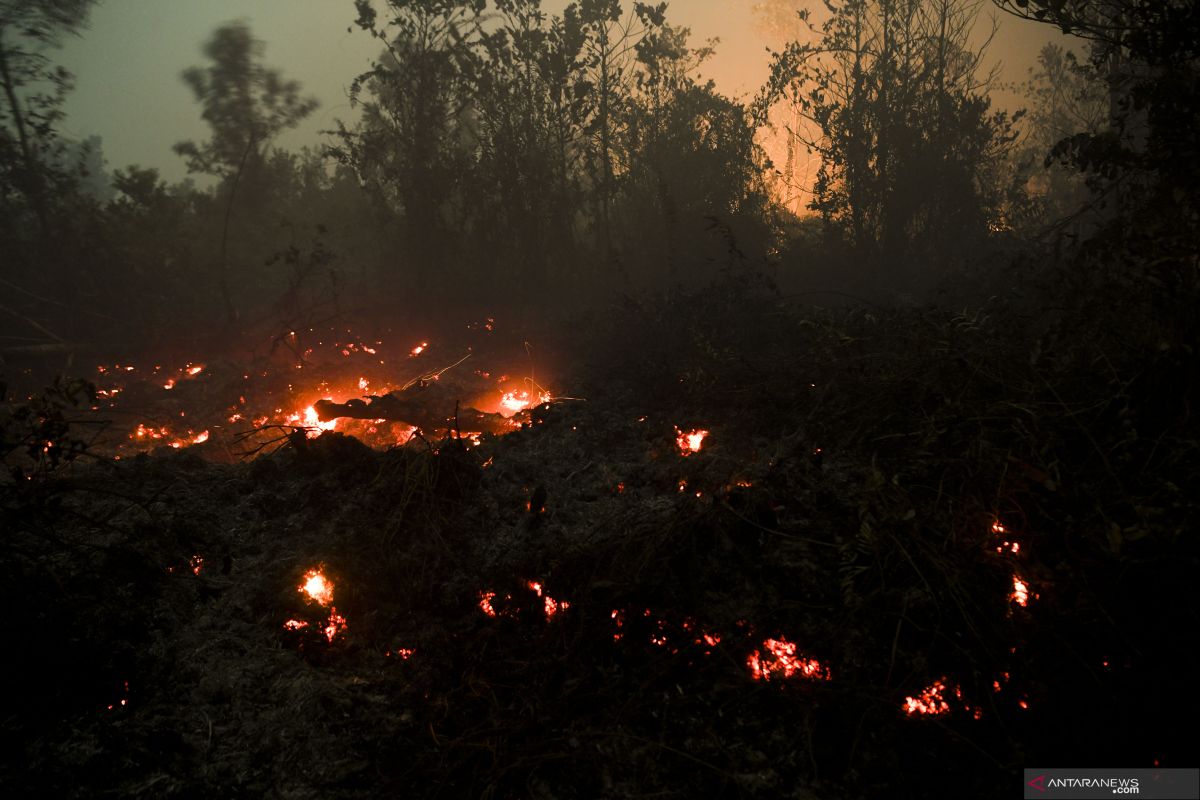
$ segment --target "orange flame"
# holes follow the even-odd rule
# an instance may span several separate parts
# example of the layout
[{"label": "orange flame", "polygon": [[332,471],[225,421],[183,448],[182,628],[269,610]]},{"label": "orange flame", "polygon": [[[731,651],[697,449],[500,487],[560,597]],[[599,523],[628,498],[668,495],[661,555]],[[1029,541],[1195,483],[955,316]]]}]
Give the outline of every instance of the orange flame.
[{"label": "orange flame", "polygon": [[[294,412],[287,415],[285,419],[286,424],[305,427],[311,429],[308,433],[308,438],[314,438],[324,431],[330,431],[336,428],[338,420],[322,421],[316,411],[314,406],[310,405],[301,412]],[[267,417],[261,417],[262,425],[267,421]],[[256,419],[254,424],[259,425],[261,420]],[[276,409],[277,413],[281,413],[281,409]]]},{"label": "orange flame", "polygon": [[332,431],[336,426],[338,420],[325,421],[321,421],[316,411],[314,406],[310,406],[305,409],[304,416],[304,421],[308,427],[314,427],[322,431]]},{"label": "orange flame", "polygon": [[[305,573],[303,582],[298,588],[299,592],[322,607],[329,606],[329,617],[321,629],[330,644],[348,628],[346,619],[332,606],[334,585],[323,573],[320,568],[314,568]],[[309,621],[292,619],[284,622],[284,629],[296,631],[309,627]]]},{"label": "orange flame", "polygon": [[319,569],[311,569],[304,575],[304,583],[297,589],[300,593],[305,594],[312,600],[323,606],[332,604],[334,586]]},{"label": "orange flame", "polygon": [[676,442],[682,455],[687,456],[700,451],[704,439],[709,435],[709,431],[699,429],[686,432],[676,427]]},{"label": "orange flame", "polygon": [[553,398],[548,392],[542,391],[531,394],[528,390],[521,390],[503,393],[500,403],[500,412],[506,416],[511,416],[516,413],[527,409],[533,406],[550,402]]}]

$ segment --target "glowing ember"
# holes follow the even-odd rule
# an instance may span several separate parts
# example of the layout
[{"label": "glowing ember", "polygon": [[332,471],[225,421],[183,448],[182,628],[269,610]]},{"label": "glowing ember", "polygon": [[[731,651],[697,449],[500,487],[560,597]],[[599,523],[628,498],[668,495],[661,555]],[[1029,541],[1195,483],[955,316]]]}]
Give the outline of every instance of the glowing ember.
[{"label": "glowing ember", "polygon": [[172,390],[176,383],[175,379],[169,378],[163,385],[164,390]]},{"label": "glowing ember", "polygon": [[570,607],[570,603],[566,601],[557,600],[543,592],[543,588],[541,583],[532,581],[527,583],[528,588],[544,601],[543,605],[545,617],[549,622],[560,610],[565,611]]},{"label": "glowing ember", "polygon": [[319,569],[308,570],[304,577],[304,582],[297,590],[305,595],[322,606],[330,605],[333,599],[333,584],[323,574]]},{"label": "glowing ember", "polygon": [[496,596],[495,592],[481,592],[479,598],[478,604],[483,613],[490,617],[496,617],[497,615],[492,603]]},{"label": "glowing ember", "polygon": [[194,376],[200,373],[204,370],[204,364],[199,364],[197,365],[189,365],[186,369],[187,374],[190,376]]},{"label": "glowing ember", "polygon": [[139,424],[133,435],[135,438],[144,438],[161,439],[169,435],[168,429],[164,427],[156,429],[147,427],[143,424]]},{"label": "glowing ember", "polygon": [[[333,583],[318,569],[309,570],[304,577],[304,582],[297,590],[323,607],[329,606],[329,616],[327,620],[320,629],[330,643],[348,628],[346,618],[339,614],[336,608],[331,605],[333,600]],[[309,627],[309,622],[293,619],[283,623],[286,630],[296,631]]]},{"label": "glowing ember", "polygon": [[414,357],[418,356],[428,348],[429,344],[428,342],[422,342],[410,350],[410,357]]},{"label": "glowing ember", "polygon": [[206,430],[192,437],[191,442],[193,444],[200,444],[206,442],[210,438],[210,434],[208,430]]},{"label": "glowing ember", "polygon": [[362,391],[367,391],[369,386],[368,380],[364,377],[360,377],[358,381],[358,388]]},{"label": "glowing ember", "polygon": [[950,711],[950,707],[943,694],[947,691],[946,679],[942,678],[927,687],[916,697],[906,697],[903,707],[905,713],[910,716],[934,716],[946,714]]},{"label": "glowing ember", "polygon": [[565,601],[558,601],[547,595],[544,599],[544,612],[547,620],[552,619],[559,610],[567,610],[570,606],[569,602]]},{"label": "glowing ember", "polygon": [[324,630],[327,639],[331,644],[336,637],[347,629],[347,624],[345,618],[336,612],[336,609],[331,608],[330,616]]},{"label": "glowing ember", "polygon": [[703,442],[710,432],[705,430],[693,430],[685,433],[676,426],[676,441],[682,455],[687,456],[700,451]]},{"label": "glowing ember", "polygon": [[199,575],[202,570],[204,563],[203,557],[199,555],[193,555],[189,560],[189,565],[194,575]]},{"label": "glowing ember", "polygon": [[[1003,554],[1005,551],[1017,556],[1020,552],[1020,543],[1001,538],[1001,542],[995,548],[995,552]],[[1001,537],[1009,532],[999,520],[995,520],[991,527],[991,531]]]},{"label": "glowing ember", "polygon": [[1014,574],[1013,579],[1013,589],[1009,596],[1011,602],[1020,607],[1027,607],[1030,599],[1030,592],[1027,584],[1018,576]]},{"label": "glowing ember", "polygon": [[126,707],[128,704],[129,682],[124,680],[123,685],[123,691],[124,697],[121,698],[117,704],[108,704],[106,709],[110,711],[117,707]]},{"label": "glowing ember", "polygon": [[[551,621],[557,614],[570,608],[571,604],[567,601],[552,597],[544,592],[543,586],[540,582],[530,581],[525,584],[528,589],[541,599],[544,616],[547,621]],[[501,617],[516,617],[516,611],[511,607],[503,607],[498,612],[494,605],[497,595],[494,591],[484,591],[479,593],[477,605],[484,614],[492,618]],[[503,599],[506,604],[513,601],[512,595],[506,593]]]},{"label": "glowing ember", "polygon": [[[654,624],[657,632],[650,635],[650,642],[656,646],[665,647],[667,643],[667,638],[665,634],[666,623],[665,620],[657,619]],[[647,618],[651,617],[651,610],[646,608],[643,612],[643,617]]]},{"label": "glowing ember", "polygon": [[698,631],[699,635],[693,639],[694,644],[709,647],[714,647],[721,642],[721,637],[705,630],[698,625],[695,620],[689,617],[684,619],[682,626],[684,630],[690,633]]},{"label": "glowing ember", "polygon": [[816,659],[798,657],[796,645],[785,640],[768,639],[763,643],[768,655],[764,656],[760,651],[756,650],[747,657],[747,664],[754,680],[770,680],[774,677],[789,678],[795,676],[812,679],[831,680],[829,670],[821,665]]},{"label": "glowing ember", "polygon": [[403,660],[409,660],[415,653],[415,648],[398,648],[394,651],[390,650],[386,651],[384,655],[387,657],[396,656]]}]

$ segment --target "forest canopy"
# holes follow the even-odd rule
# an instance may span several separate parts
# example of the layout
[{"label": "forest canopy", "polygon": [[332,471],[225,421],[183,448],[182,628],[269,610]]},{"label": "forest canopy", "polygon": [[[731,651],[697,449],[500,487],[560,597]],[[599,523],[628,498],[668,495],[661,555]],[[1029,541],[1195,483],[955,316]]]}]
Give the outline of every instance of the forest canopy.
[{"label": "forest canopy", "polygon": [[[114,341],[135,339],[172,318],[203,337],[263,323],[282,328],[381,296],[432,306],[463,294],[530,307],[550,301],[572,305],[613,292],[643,292],[729,279],[773,282],[784,289],[925,298],[947,282],[988,281],[1022,247],[1077,248],[1099,231],[1113,232],[1114,203],[1126,221],[1170,196],[1171,222],[1186,221],[1192,187],[1190,138],[1177,139],[1193,111],[1191,18],[1180,3],[1001,3],[1002,9],[1057,25],[1079,37],[1073,52],[1051,46],[1020,87],[1023,108],[997,111],[995,63],[987,49],[997,21],[979,0],[851,0],[811,14],[799,4],[759,4],[793,40],[773,55],[769,81],[753,98],[730,98],[702,75],[717,42],[695,43],[664,3],[580,2],[553,15],[534,0],[359,1],[350,26],[377,42],[378,55],[366,73],[348,77],[354,114],[336,123],[324,146],[291,154],[275,141],[316,107],[299,84],[271,67],[266,45],[242,22],[217,29],[181,80],[211,131],[208,141],[178,143],[175,151],[206,185],[164,183],[155,172],[132,164],[106,172],[98,139],[81,146],[61,134],[62,102],[72,79],[53,59],[62,37],[85,35],[90,2],[5,3],[0,14],[3,96],[0,112],[6,278],[21,290],[5,317],[14,337],[46,345],[94,336],[102,321]],[[803,150],[820,165],[813,183],[795,204],[795,164]],[[94,315],[136,291],[138,312],[114,327]],[[765,145],[786,141],[787,164],[771,163]]]}]

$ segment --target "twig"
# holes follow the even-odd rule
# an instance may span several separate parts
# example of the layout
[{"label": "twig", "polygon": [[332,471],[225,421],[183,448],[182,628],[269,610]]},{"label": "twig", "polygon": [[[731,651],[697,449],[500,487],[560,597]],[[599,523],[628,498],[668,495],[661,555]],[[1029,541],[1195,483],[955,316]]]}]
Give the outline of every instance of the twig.
[{"label": "twig", "polygon": [[14,317],[21,320],[38,331],[42,333],[54,342],[60,344],[65,343],[64,339],[46,328],[36,321],[6,306],[0,305],[0,311],[6,312]]},{"label": "twig", "polygon": [[422,382],[436,379],[449,370],[461,364],[470,358],[471,354],[469,353],[454,363],[439,370],[417,376],[402,386],[400,391],[404,391],[410,388],[414,385]]},{"label": "twig", "polygon": [[118,321],[116,318],[80,307],[73,307],[59,301],[44,297],[29,291],[3,278],[0,278],[0,283],[26,296],[44,303],[62,308],[72,312],[80,312],[103,319],[114,322]]}]

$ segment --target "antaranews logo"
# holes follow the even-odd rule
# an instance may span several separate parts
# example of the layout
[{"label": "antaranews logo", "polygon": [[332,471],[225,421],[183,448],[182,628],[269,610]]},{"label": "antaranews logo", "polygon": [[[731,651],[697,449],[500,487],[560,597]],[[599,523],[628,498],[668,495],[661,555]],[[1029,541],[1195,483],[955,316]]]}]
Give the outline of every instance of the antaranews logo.
[{"label": "antaranews logo", "polygon": [[1200,800],[1200,770],[1189,768],[1156,768],[1108,768],[1053,769],[1043,768],[1025,768],[1023,793],[1025,800],[1102,800],[1115,797],[1130,797],[1139,800]]},{"label": "antaranews logo", "polygon": [[[1091,778],[1056,777],[1052,778],[1039,777],[1030,782],[1031,786],[1042,791],[1055,788],[1098,789],[1109,789],[1114,794],[1130,794],[1135,795],[1139,793],[1139,778],[1109,777]],[[1041,781],[1042,785],[1035,785],[1034,781]]]}]

